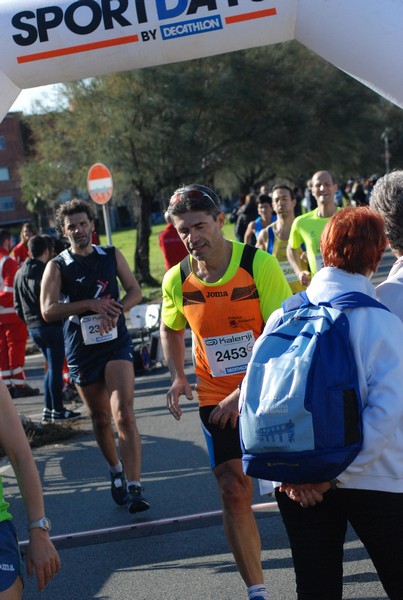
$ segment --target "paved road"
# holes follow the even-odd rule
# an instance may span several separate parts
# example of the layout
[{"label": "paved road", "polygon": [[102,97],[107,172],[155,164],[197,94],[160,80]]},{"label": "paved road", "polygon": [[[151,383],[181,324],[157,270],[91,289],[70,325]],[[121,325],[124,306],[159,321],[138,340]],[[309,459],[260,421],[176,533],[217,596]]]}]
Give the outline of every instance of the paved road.
[{"label": "paved road", "polygon": [[[184,416],[178,424],[168,413],[165,406],[165,393],[170,381],[166,367],[157,367],[136,379],[136,413],[143,442],[143,483],[152,507],[150,511],[138,516],[127,514],[126,509],[115,506],[110,497],[108,474],[93,437],[89,418],[81,407],[83,418],[75,427],[79,432],[76,438],[34,450],[44,488],[47,513],[53,523],[52,535],[59,549],[63,564],[62,570],[43,593],[38,593],[32,580],[26,580],[25,598],[31,600],[133,600],[151,600],[158,598],[169,600],[242,600],[246,598],[245,589],[226,544],[222,531],[219,499],[214,479],[210,472],[204,441],[198,422],[196,402],[183,401]],[[269,497],[262,497],[256,488],[257,519],[262,539],[262,560],[272,600],[292,600],[296,597],[292,566],[288,542],[275,502]],[[345,552],[344,598],[374,600],[386,598],[372,565],[353,532],[349,531]],[[11,468],[4,459],[0,468],[4,480],[6,496],[11,500],[20,541],[27,538],[25,518]],[[40,420],[44,396],[33,398],[15,400],[18,410],[35,420]],[[43,362],[39,356],[27,358],[27,373],[31,381],[43,389]],[[187,371],[193,379],[191,363],[187,360]]]}]

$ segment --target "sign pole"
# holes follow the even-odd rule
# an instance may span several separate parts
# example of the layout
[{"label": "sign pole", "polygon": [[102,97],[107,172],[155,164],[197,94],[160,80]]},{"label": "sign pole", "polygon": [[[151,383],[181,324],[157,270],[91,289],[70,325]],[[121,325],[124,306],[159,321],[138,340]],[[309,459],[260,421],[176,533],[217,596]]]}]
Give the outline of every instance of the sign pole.
[{"label": "sign pole", "polygon": [[102,208],[106,234],[107,237],[108,245],[112,246],[112,239],[110,223],[109,209],[107,204],[103,204]]},{"label": "sign pole", "polygon": [[112,245],[112,239],[108,203],[112,196],[113,188],[113,182],[111,173],[107,167],[101,163],[95,163],[89,170],[87,178],[87,186],[90,197],[97,204],[102,205],[104,222],[108,243],[108,245]]}]

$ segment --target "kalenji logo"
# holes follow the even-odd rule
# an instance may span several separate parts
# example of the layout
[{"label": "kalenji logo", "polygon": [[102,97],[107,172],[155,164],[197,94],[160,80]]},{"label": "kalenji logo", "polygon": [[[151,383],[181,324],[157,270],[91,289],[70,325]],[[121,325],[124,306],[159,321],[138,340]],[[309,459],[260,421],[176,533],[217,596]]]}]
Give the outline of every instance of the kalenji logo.
[{"label": "kalenji logo", "polygon": [[[88,36],[96,32],[106,32],[114,29],[121,34],[123,29],[131,28],[145,26],[149,23],[154,1],[157,16],[160,23],[159,32],[163,40],[208,32],[221,29],[226,25],[274,16],[278,13],[274,7],[257,10],[253,10],[259,5],[272,4],[272,0],[77,0],[65,7],[54,4],[16,13],[11,21],[16,33],[11,37],[18,46],[27,47],[37,43],[45,44],[58,39],[57,28],[66,27],[71,33],[81,37]],[[146,30],[119,37],[46,52],[39,52],[33,55],[18,57],[18,62],[29,62],[107,47],[137,42],[141,39],[145,42],[157,39],[158,29]],[[223,19],[220,14],[210,14],[234,8],[234,14]],[[161,23],[172,19],[172,23]],[[181,17],[187,19],[178,22]],[[186,18],[199,16],[200,18]]]}]

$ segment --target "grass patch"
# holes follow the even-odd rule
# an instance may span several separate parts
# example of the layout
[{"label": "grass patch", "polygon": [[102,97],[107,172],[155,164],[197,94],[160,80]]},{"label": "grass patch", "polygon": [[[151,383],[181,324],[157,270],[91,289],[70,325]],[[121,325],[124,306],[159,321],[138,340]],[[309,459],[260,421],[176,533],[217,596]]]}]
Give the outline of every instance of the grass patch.
[{"label": "grass patch", "polygon": [[[76,429],[68,425],[49,424],[43,425],[34,422],[25,416],[24,415],[21,419],[22,424],[31,448],[38,448],[46,445],[55,444],[62,441],[68,440],[83,434],[83,430]],[[0,446],[0,459],[6,456],[4,449]]]}]

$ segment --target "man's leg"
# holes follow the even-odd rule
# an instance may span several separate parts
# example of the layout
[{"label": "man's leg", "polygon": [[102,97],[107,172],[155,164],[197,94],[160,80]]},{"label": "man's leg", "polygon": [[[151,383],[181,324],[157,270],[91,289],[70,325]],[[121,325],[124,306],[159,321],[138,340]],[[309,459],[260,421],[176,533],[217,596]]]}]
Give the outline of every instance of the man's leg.
[{"label": "man's leg", "polygon": [[248,587],[263,583],[263,575],[261,563],[261,543],[256,521],[251,508],[253,492],[253,486],[251,478],[245,476],[242,470],[242,464],[240,459],[233,459],[220,464],[213,470],[220,490],[223,508],[223,522],[226,536],[235,558],[240,574]]},{"label": "man's leg", "polygon": [[134,371],[132,362],[124,360],[116,360],[108,362],[105,368],[105,383],[110,399],[110,406],[114,422],[117,430],[121,457],[125,468],[127,479],[130,481],[140,481],[141,471],[141,442],[139,433],[137,429],[133,408],[134,398]]},{"label": "man's leg", "polygon": [[105,369],[105,381],[110,397],[111,410],[118,434],[120,454],[125,468],[127,481],[127,504],[130,514],[150,509],[148,501],[143,497],[140,479],[141,473],[141,440],[138,432],[133,409],[134,389],[134,369],[131,361],[123,360],[116,360],[108,362]]},{"label": "man's leg", "polygon": [[119,461],[116,448],[114,430],[112,424],[112,416],[109,395],[104,382],[97,382],[93,384],[83,387],[77,386],[78,391],[81,398],[87,407],[92,421],[93,429],[96,441],[103,455],[110,467],[115,466]]},{"label": "man's leg", "polygon": [[7,341],[8,345],[8,357],[11,371],[12,383],[17,386],[26,386],[26,382],[24,370],[26,347],[28,336],[28,331],[25,323],[17,317],[9,325],[6,330]]},{"label": "man's leg", "polygon": [[40,328],[29,328],[29,334],[31,338],[44,357],[46,362],[45,367],[45,373],[43,382],[44,384],[44,399],[43,422],[47,423],[51,423],[52,410],[54,407],[52,400],[52,396],[50,390],[49,381],[50,377],[49,368],[49,363],[47,354],[47,350],[44,338],[39,334],[41,333]]},{"label": "man's leg", "polygon": [[64,341],[62,328],[58,326],[50,326],[39,329],[45,343],[44,350],[47,358],[48,366],[48,392],[51,398],[52,407],[55,411],[60,412],[64,411],[63,392],[63,377],[62,373],[64,360]]}]

